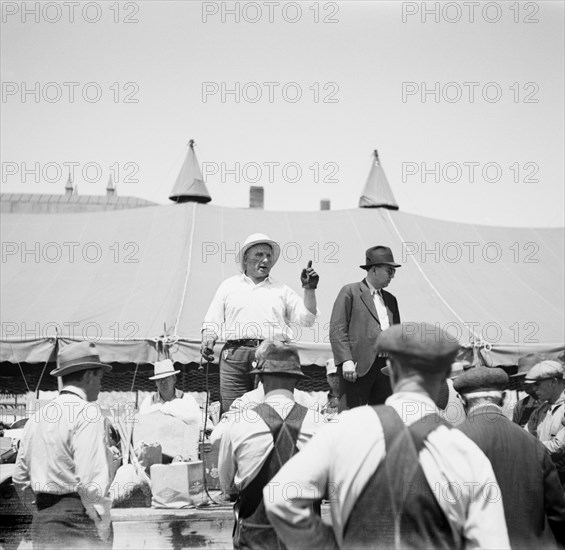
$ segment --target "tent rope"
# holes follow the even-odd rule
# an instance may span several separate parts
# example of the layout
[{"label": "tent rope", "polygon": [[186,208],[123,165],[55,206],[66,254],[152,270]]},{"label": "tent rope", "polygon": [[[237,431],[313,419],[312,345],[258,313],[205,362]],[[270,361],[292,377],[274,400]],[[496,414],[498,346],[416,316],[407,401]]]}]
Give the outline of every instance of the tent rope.
[{"label": "tent rope", "polygon": [[180,302],[178,313],[173,329],[173,333],[174,337],[178,339],[177,330],[180,322],[180,318],[182,313],[187,292],[188,282],[190,276],[191,270],[192,252],[194,240],[195,227],[196,209],[196,202],[192,206],[192,216],[188,250],[189,250],[186,269],[185,278],[182,295]]},{"label": "tent rope", "polygon": [[[422,276],[441,301],[463,326],[465,326],[465,322],[463,320],[444,298],[436,287],[428,277],[420,265],[416,260],[412,254],[411,258],[414,262],[417,268]],[[391,224],[394,230],[402,243],[405,242],[403,237],[397,227],[391,215],[389,210],[387,208],[386,213]],[[471,332],[476,341],[482,341],[480,337],[474,332],[472,328],[467,329]]]},{"label": "tent rope", "polygon": [[45,362],[35,389],[36,399],[40,398],[39,397],[39,389],[47,366],[49,362],[49,357]]},{"label": "tent rope", "polygon": [[[26,386],[28,392],[31,392],[30,388],[28,384],[25,376],[23,370],[19,361],[17,361],[18,366],[23,379]],[[12,350],[12,356],[15,357],[15,356],[12,343],[10,341],[11,352]]]}]

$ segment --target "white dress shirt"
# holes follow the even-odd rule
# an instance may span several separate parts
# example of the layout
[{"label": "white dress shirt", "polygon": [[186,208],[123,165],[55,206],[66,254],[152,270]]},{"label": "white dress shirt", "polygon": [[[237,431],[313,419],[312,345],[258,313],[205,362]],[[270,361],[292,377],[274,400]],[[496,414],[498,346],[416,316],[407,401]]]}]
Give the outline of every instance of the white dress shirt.
[{"label": "white dress shirt", "polygon": [[319,312],[312,314],[305,306],[303,300],[289,287],[269,277],[257,284],[243,273],[227,279],[221,283],[210,305],[205,317],[202,330],[211,340],[266,339],[288,342],[296,337],[291,325],[307,327],[312,327]]},{"label": "white dress shirt", "polygon": [[[354,504],[385,455],[384,433],[378,418],[372,407],[364,406],[340,414],[338,423],[324,427],[302,451],[285,464],[264,490],[264,502],[270,519],[288,549],[304,547],[304,541],[308,541],[309,548],[330,548],[343,543],[343,533]],[[440,426],[429,435],[418,457],[429,485],[448,521],[457,540],[462,540],[462,547],[467,549],[480,548],[510,549],[501,495],[490,462],[477,445],[459,431]],[[388,398],[386,404],[392,406],[408,426],[425,415],[438,410],[429,396],[418,393],[398,392]],[[322,498],[330,499],[333,534],[312,511],[311,503]],[[290,485],[294,487],[293,491],[287,490]]]},{"label": "white dress shirt", "polygon": [[[255,410],[248,408],[242,410],[242,414],[238,421],[228,422],[223,436],[221,440],[219,455],[219,476],[222,489],[229,494],[244,489],[257,475],[274,447],[274,443],[271,430]],[[295,404],[292,393],[286,390],[275,390],[268,393],[265,397],[264,402],[271,406],[284,420]],[[308,409],[300,430],[297,442],[297,448],[301,450],[323,423],[323,416],[319,413],[312,409]]]},{"label": "white dress shirt", "polygon": [[[210,441],[212,444],[220,440],[227,429],[228,423],[233,422],[239,422],[243,414],[246,414],[249,409],[258,405],[265,400],[264,385],[260,382],[257,388],[246,393],[234,400],[227,412],[223,414],[220,420],[213,430],[210,436]],[[311,397],[308,393],[294,388],[293,397],[295,402],[303,406],[314,411],[319,411],[320,407],[317,401]]]},{"label": "white dress shirt", "polygon": [[13,482],[22,493],[28,491],[57,494],[78,493],[88,514],[97,525],[101,522],[109,524],[111,501],[107,496],[111,481],[110,475],[112,460],[108,444],[104,417],[100,406],[95,402],[88,402],[82,389],[72,386],[65,386],[62,393],[56,398],[39,409],[29,418],[24,430],[13,476]]},{"label": "white dress shirt", "polygon": [[371,292],[377,313],[381,327],[381,330],[384,330],[390,327],[390,320],[388,316],[388,310],[386,306],[380,289],[375,289],[367,280],[367,284]]}]

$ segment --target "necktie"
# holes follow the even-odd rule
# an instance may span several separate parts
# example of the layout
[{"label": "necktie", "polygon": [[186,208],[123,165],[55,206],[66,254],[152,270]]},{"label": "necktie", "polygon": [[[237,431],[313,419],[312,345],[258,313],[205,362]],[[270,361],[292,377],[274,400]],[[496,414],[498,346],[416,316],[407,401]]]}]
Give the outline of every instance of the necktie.
[{"label": "necktie", "polygon": [[382,331],[389,328],[390,324],[388,316],[388,312],[381,293],[377,290],[373,292],[374,301]]}]

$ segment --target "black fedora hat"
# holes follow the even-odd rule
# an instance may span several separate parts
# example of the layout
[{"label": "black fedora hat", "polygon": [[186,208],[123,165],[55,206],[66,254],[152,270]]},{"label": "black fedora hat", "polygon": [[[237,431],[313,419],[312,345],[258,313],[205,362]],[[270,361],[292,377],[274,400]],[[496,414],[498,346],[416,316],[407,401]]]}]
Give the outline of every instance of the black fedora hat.
[{"label": "black fedora hat", "polygon": [[365,265],[358,266],[363,269],[367,269],[375,265],[388,265],[392,267],[397,268],[401,267],[401,265],[394,262],[393,254],[390,248],[385,246],[378,246],[380,245],[369,248],[366,252],[366,256]]}]

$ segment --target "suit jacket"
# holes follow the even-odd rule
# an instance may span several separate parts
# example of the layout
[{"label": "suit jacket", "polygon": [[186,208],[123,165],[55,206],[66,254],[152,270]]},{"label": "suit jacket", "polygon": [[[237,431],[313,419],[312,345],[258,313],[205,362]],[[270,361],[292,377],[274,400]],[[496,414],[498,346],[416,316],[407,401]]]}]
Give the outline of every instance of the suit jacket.
[{"label": "suit jacket", "polygon": [[[358,376],[364,376],[372,366],[377,356],[376,346],[377,338],[382,330],[372,296],[366,280],[346,285],[342,288],[335,301],[331,317],[329,335],[335,363],[338,366],[349,360],[356,362]],[[388,312],[389,321],[391,325],[400,323],[400,316],[396,298],[387,291],[382,290],[383,299]]]},{"label": "suit jacket", "polygon": [[508,531],[512,549],[556,548],[555,542],[547,526],[546,517],[556,538],[561,544],[565,544],[565,498],[557,472],[543,444],[525,430],[505,417],[500,407],[492,404],[488,404],[472,409],[467,418],[458,428],[478,445],[490,460],[501,491]]}]

